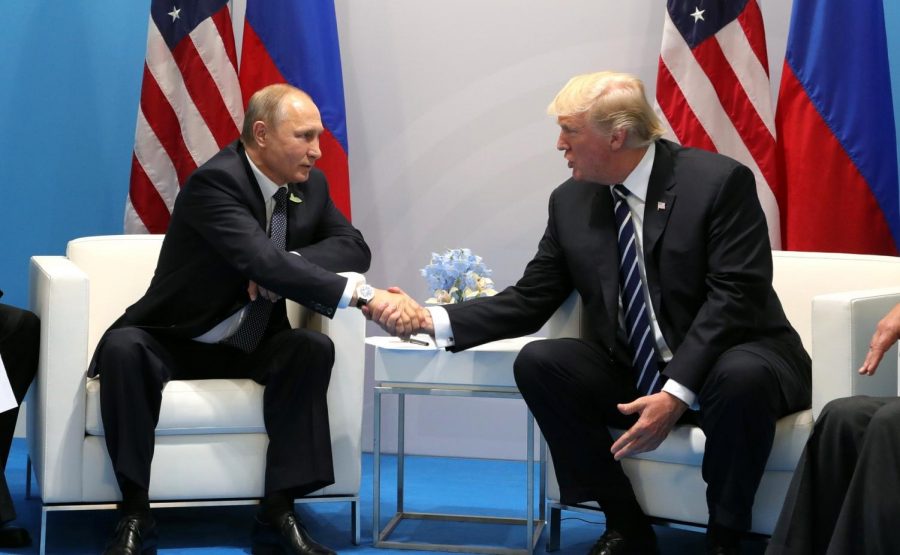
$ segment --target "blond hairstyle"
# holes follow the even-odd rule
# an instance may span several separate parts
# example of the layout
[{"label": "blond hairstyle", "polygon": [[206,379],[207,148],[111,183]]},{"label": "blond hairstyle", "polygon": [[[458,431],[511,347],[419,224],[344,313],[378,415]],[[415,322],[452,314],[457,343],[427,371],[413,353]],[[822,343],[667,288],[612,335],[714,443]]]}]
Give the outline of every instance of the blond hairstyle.
[{"label": "blond hairstyle", "polygon": [[646,98],[643,83],[633,75],[608,71],[574,76],[556,96],[547,109],[548,114],[556,116],[571,116],[587,112],[588,119],[599,131],[607,133],[620,129],[627,130],[626,147],[633,148],[647,146],[662,135],[665,130]]},{"label": "blond hairstyle", "polygon": [[300,89],[287,84],[273,84],[260,89],[251,96],[245,114],[240,138],[244,145],[254,145],[253,126],[254,122],[261,121],[269,127],[275,127],[281,120],[283,116],[283,100],[287,97],[299,94],[305,98],[311,100],[308,94]]}]

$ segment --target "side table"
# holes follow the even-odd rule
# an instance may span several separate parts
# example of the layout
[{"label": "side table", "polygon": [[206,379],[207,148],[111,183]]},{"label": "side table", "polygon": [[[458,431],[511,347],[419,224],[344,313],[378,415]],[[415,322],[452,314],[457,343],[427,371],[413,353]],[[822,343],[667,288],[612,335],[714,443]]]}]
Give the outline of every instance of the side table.
[{"label": "side table", "polygon": [[[534,495],[534,419],[527,407],[526,448],[526,501],[524,518],[415,512],[404,510],[404,428],[406,395],[512,398],[522,399],[513,377],[513,362],[524,344],[541,338],[525,337],[492,342],[458,353],[451,353],[433,346],[414,345],[392,337],[369,337],[365,343],[375,346],[374,377],[376,384],[374,388],[373,509],[373,541],[375,546],[396,549],[489,553],[501,555],[530,555],[539,538],[545,522],[545,446],[542,436],[539,441],[540,487],[539,517],[535,518]],[[428,543],[388,540],[389,536],[404,519],[433,520],[479,523],[525,525],[523,548]],[[380,526],[381,483],[381,421],[382,397],[385,393],[398,395],[397,492],[397,511],[382,530]]]}]

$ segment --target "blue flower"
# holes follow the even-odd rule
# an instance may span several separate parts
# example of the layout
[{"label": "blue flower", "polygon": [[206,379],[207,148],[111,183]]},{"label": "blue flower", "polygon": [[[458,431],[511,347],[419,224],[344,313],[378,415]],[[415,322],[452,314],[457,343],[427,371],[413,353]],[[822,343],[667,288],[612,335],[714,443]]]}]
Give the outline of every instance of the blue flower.
[{"label": "blue flower", "polygon": [[429,288],[434,292],[434,296],[425,302],[441,304],[460,302],[472,298],[497,294],[493,287],[493,282],[490,278],[491,272],[484,264],[482,258],[472,253],[469,248],[447,250],[444,254],[432,253],[430,263],[419,272],[426,280]]}]

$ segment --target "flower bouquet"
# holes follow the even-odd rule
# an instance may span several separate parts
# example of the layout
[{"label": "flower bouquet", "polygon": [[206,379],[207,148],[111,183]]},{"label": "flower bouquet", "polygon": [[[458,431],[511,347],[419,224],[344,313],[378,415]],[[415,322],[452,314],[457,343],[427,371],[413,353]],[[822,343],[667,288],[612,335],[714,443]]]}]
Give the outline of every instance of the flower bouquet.
[{"label": "flower bouquet", "polygon": [[484,265],[481,257],[473,254],[469,248],[447,250],[444,254],[432,253],[431,262],[425,268],[421,269],[421,273],[428,283],[428,287],[433,291],[433,296],[425,301],[429,304],[452,304],[479,297],[495,295],[497,291],[493,289],[494,284],[490,276],[492,271]]}]

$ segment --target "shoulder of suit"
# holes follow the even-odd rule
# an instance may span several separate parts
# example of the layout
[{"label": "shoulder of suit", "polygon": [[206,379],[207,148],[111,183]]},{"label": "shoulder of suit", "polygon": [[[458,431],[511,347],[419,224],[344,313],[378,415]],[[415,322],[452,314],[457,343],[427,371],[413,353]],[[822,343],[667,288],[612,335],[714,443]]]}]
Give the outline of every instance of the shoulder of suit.
[{"label": "shoulder of suit", "polygon": [[671,157],[677,170],[692,169],[696,166],[702,166],[703,171],[715,171],[730,172],[737,167],[744,166],[740,162],[726,155],[694,147],[685,146],[660,138],[657,143],[665,153]]}]

